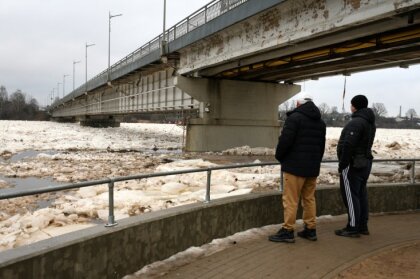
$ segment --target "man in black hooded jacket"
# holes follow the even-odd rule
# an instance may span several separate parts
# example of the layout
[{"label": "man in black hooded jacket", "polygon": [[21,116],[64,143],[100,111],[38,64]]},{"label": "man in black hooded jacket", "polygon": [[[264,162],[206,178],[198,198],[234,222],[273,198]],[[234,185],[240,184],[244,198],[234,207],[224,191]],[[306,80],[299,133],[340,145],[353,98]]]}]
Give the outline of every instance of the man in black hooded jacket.
[{"label": "man in black hooded jacket", "polygon": [[369,235],[368,224],[368,200],[366,184],[371,171],[373,158],[371,149],[373,144],[376,132],[375,117],[373,111],[368,107],[368,99],[363,95],[357,95],[351,101],[352,120],[343,128],[337,147],[337,155],[339,160],[340,188],[343,200],[347,209],[348,217],[347,227],[335,231],[336,235],[350,237],[358,237],[362,234]]},{"label": "man in black hooded jacket", "polygon": [[284,224],[277,234],[269,236],[269,241],[294,243],[294,230],[299,198],[302,194],[303,219],[305,226],[303,231],[298,232],[298,236],[311,240],[317,240],[316,231],[316,211],[315,194],[316,180],[319,175],[320,169],[320,164],[324,153],[325,145],[326,126],[321,117],[320,111],[315,105],[310,98],[305,98],[297,101],[297,109],[287,113],[287,116],[276,150],[275,158],[281,163],[281,168],[284,175],[283,203],[284,211]]}]

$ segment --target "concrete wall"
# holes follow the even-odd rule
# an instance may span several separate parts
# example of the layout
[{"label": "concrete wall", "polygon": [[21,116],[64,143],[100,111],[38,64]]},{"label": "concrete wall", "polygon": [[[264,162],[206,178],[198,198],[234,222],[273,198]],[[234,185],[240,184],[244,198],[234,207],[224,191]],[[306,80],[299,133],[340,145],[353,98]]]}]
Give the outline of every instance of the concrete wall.
[{"label": "concrete wall", "polygon": [[[229,235],[252,228],[282,222],[281,194],[277,192],[272,193],[254,194],[212,201],[210,204],[199,203],[146,214],[118,221],[119,225],[112,228],[107,228],[99,226],[72,233],[0,253],[0,279],[16,278],[120,278],[125,275],[133,273],[149,263],[167,258],[172,255],[193,246],[198,246],[207,243],[216,238],[222,238]],[[369,192],[371,212],[388,212],[414,210],[420,210],[420,185],[376,186],[369,188]],[[317,191],[317,215],[337,215],[345,212],[341,199],[338,188],[326,188]]]}]

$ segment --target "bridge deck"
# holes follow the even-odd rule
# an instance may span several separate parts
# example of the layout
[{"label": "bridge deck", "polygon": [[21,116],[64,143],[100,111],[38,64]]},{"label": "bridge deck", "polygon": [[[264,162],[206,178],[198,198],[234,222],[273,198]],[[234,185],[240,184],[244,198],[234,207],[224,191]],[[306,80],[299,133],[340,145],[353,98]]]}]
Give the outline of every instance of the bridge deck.
[{"label": "bridge deck", "polygon": [[227,249],[183,266],[172,271],[160,278],[198,278],[202,279],[209,278],[335,278],[339,272],[356,263],[366,258],[392,248],[401,246],[406,244],[420,241],[420,212],[411,214],[376,216],[370,219],[370,229],[371,235],[358,238],[342,238],[334,235],[334,230],[342,227],[345,222],[343,218],[337,218],[333,221],[324,221],[318,224],[318,242],[313,242],[298,238],[295,244],[275,243],[267,241],[268,234],[257,239],[238,243]]}]

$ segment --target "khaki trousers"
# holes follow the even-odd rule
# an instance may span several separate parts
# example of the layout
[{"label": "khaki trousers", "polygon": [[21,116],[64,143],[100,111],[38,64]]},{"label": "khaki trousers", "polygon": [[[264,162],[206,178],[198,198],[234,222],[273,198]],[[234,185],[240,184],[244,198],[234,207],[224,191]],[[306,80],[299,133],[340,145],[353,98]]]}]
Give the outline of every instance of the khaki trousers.
[{"label": "khaki trousers", "polygon": [[303,210],[303,220],[306,225],[308,229],[316,229],[316,203],[315,199],[316,177],[301,177],[293,175],[289,173],[284,172],[284,186],[282,198],[283,199],[284,215],[284,223],[283,228],[290,230],[294,230],[295,225],[299,199],[300,195],[302,195],[301,202]]}]

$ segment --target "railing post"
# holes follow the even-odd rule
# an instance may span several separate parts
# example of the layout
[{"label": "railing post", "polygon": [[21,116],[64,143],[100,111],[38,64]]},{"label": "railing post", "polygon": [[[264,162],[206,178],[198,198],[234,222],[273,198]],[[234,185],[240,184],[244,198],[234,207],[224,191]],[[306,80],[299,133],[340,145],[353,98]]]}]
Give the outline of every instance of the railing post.
[{"label": "railing post", "polygon": [[117,225],[118,223],[115,222],[114,211],[114,181],[112,180],[108,183],[109,193],[109,210],[108,223],[104,226],[107,227],[112,227]]},{"label": "railing post", "polygon": [[207,183],[206,190],[205,203],[209,203],[210,201],[210,193],[211,177],[211,170],[207,170]]},{"label": "railing post", "polygon": [[415,169],[415,165],[416,161],[412,161],[411,177],[411,183],[414,184],[415,184],[415,174],[416,176]]},{"label": "railing post", "polygon": [[189,20],[189,16],[187,19],[187,33],[189,33],[189,28],[190,30],[189,26],[190,22]]},{"label": "railing post", "polygon": [[205,6],[205,11],[204,12],[205,18],[204,23],[207,23],[207,14],[208,8],[209,7]]}]

